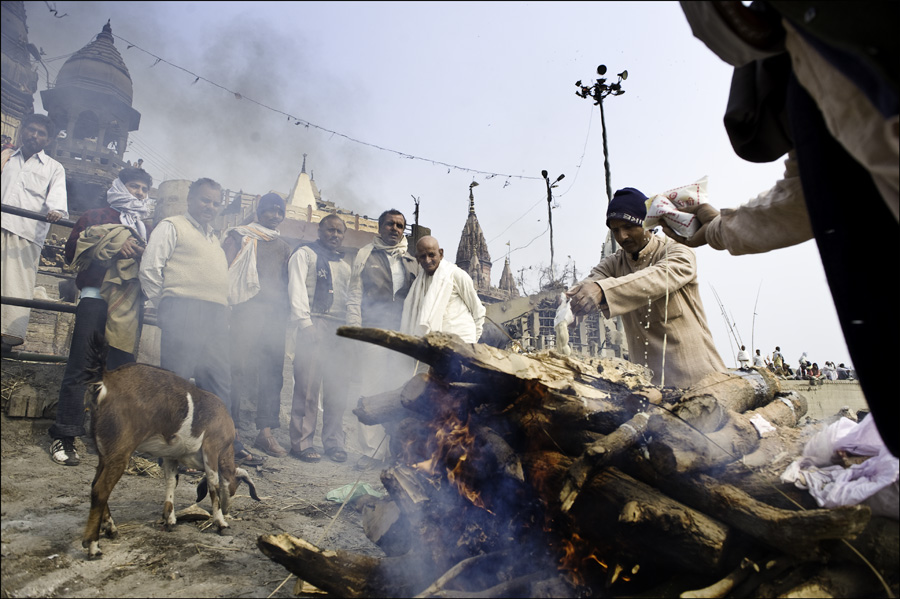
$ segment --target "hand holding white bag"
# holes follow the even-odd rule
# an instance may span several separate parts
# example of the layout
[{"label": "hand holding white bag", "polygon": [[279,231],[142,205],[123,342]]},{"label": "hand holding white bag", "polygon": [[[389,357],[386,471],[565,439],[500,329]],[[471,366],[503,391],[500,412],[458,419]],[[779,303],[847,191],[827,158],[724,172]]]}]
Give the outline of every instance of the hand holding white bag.
[{"label": "hand holding white bag", "polygon": [[694,183],[680,187],[649,197],[646,202],[647,212],[644,222],[644,228],[649,230],[659,225],[662,220],[676,233],[682,237],[689,238],[700,229],[701,224],[696,215],[680,211],[684,207],[698,205],[707,201],[707,177],[705,176]]}]

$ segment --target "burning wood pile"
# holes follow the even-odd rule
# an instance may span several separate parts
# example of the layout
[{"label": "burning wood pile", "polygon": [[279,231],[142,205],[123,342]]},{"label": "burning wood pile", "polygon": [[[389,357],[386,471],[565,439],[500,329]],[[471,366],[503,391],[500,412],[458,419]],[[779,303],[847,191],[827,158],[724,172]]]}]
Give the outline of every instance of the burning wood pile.
[{"label": "burning wood pile", "polygon": [[[711,375],[686,392],[652,386],[648,370],[618,359],[599,359],[587,362],[557,354],[520,355],[436,333],[419,339],[384,330],[343,327],[337,334],[387,347],[432,366],[395,391],[360,399],[355,413],[364,424],[383,424],[390,434],[393,464],[380,475],[390,497],[363,506],[365,532],[388,556],[381,559],[319,548],[289,534],[260,536],[258,544],[263,553],[315,587],[337,596],[503,597],[604,596],[626,595],[712,597],[818,595],[857,596],[883,593],[886,584],[875,571],[884,572],[897,587],[897,521],[872,518],[868,506],[816,509],[809,496],[747,466],[747,458],[795,452],[796,426],[807,410],[801,395],[779,393],[778,381],[765,372]],[[768,423],[775,430],[762,436],[758,425]]]}]

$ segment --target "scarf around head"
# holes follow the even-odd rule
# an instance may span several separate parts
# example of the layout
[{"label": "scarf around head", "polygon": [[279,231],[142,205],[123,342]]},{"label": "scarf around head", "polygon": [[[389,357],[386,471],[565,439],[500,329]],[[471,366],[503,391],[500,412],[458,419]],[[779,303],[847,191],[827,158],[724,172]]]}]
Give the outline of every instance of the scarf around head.
[{"label": "scarf around head", "polygon": [[120,222],[125,225],[135,230],[143,241],[147,240],[146,228],[142,220],[148,216],[150,211],[145,200],[140,200],[131,194],[124,183],[116,177],[107,193],[108,205],[120,213]]},{"label": "scarf around head", "polygon": [[332,272],[329,262],[342,260],[344,256],[343,252],[332,250],[318,240],[308,245],[315,253],[317,258],[316,267],[316,284],[314,294],[310,308],[312,313],[321,314],[327,314],[333,303],[334,296]]}]

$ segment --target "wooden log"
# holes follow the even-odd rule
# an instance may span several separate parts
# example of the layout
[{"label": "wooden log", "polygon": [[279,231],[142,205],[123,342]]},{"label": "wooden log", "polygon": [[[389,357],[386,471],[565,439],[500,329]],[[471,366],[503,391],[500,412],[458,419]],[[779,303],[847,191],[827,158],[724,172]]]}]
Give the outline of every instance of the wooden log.
[{"label": "wooden log", "polygon": [[805,559],[823,553],[819,543],[826,540],[853,538],[864,530],[871,517],[871,510],[866,506],[849,506],[831,509],[821,509],[797,511],[775,508],[756,500],[746,493],[730,485],[720,483],[709,475],[694,474],[690,476],[655,476],[650,480],[642,476],[643,480],[655,486],[668,495],[707,514],[713,514],[723,522],[778,551]]},{"label": "wooden log", "polygon": [[609,468],[592,478],[571,511],[572,518],[584,536],[600,547],[613,547],[622,554],[631,556],[635,563],[664,564],[670,568],[685,572],[709,573],[718,571],[723,567],[733,535],[727,526],[720,521],[664,495],[660,491],[633,478],[615,468]]},{"label": "wooden log", "polygon": [[649,416],[644,412],[640,412],[609,435],[603,437],[586,448],[584,452],[567,471],[567,477],[560,495],[561,508],[562,512],[568,512],[575,502],[585,483],[592,474],[607,466],[629,449],[640,439],[649,421]]},{"label": "wooden log", "polygon": [[597,549],[597,555],[608,559],[615,555],[626,561],[643,565],[662,565],[671,570],[708,573],[723,566],[732,535],[727,526],[704,514],[664,495],[656,489],[633,478],[615,468],[608,468],[590,479],[567,515],[561,514],[559,497],[573,460],[556,452],[535,452],[522,456],[526,479],[546,502],[549,513],[559,513],[561,517],[553,520],[557,525],[569,529],[561,532],[562,536],[578,534]]},{"label": "wooden log", "polygon": [[[482,344],[466,344],[456,336],[439,333],[430,333],[421,338],[382,329],[351,327],[344,326],[337,330],[338,335],[380,345],[410,356],[432,366],[437,376],[446,381],[478,382],[518,391],[530,383],[582,398],[609,398],[611,394],[648,386],[650,377],[645,369],[622,360],[602,359],[596,364],[545,354],[540,359],[495,348]],[[462,380],[462,367],[476,372],[476,381],[470,376]]]},{"label": "wooden log", "polygon": [[362,424],[373,425],[402,420],[410,415],[409,411],[401,404],[401,394],[402,388],[381,393],[373,396],[359,397],[357,408],[352,410]]},{"label": "wooden log", "polygon": [[748,411],[769,403],[781,389],[777,378],[766,369],[752,369],[746,371],[736,370],[725,373],[717,372],[709,374],[687,390],[684,394],[682,400],[686,402],[697,396],[707,395],[713,397],[726,409],[741,413]]},{"label": "wooden log", "polygon": [[299,578],[332,595],[343,597],[398,596],[405,595],[397,589],[403,587],[402,583],[395,586],[379,576],[379,561],[375,558],[364,556],[341,550],[323,550],[304,540],[285,533],[278,535],[262,535],[258,537],[257,545],[263,554],[286,568]]},{"label": "wooden log", "polygon": [[409,521],[392,500],[380,499],[364,507],[362,513],[362,523],[364,532],[368,538],[382,549],[389,556],[400,556],[408,553],[412,545]]}]

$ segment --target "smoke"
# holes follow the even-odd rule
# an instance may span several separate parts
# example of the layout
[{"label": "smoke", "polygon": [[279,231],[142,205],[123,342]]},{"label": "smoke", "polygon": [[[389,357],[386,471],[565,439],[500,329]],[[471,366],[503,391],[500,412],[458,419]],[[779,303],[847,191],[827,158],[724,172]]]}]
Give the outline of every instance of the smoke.
[{"label": "smoke", "polygon": [[[47,59],[74,53],[91,41],[109,18],[117,47],[133,80],[133,106],[141,115],[140,128],[130,135],[130,145],[123,159],[135,161],[141,157],[156,186],[165,179],[210,177],[227,189],[262,195],[272,190],[288,194],[301,170],[303,154],[307,154],[307,172],[313,171],[325,199],[354,212],[376,212],[376,207],[356,190],[365,189],[359,173],[367,172],[371,155],[352,143],[311,127],[295,124],[298,119],[339,131],[354,129],[354,103],[366,101],[366,91],[316,67],[316,48],[296,28],[289,33],[275,22],[283,10],[247,8],[243,13],[226,15],[203,3],[143,3],[61,2],[57,8],[63,19],[53,17],[42,2],[25,2],[30,42],[43,49]],[[51,84],[66,59],[48,62]],[[41,77],[40,90],[46,87],[45,77]]]}]

